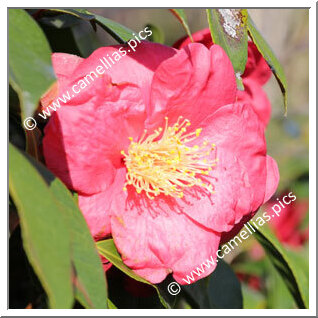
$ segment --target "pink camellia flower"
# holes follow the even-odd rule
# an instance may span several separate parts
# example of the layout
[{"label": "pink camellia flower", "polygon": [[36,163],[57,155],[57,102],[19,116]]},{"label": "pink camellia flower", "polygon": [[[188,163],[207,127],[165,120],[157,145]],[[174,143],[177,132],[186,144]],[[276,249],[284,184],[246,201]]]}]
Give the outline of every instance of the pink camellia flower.
[{"label": "pink camellia flower", "polygon": [[[244,87],[244,91],[238,91],[237,94],[238,101],[249,102],[253,105],[255,111],[266,127],[271,117],[271,105],[267,96],[262,87],[269,79],[272,73],[268,65],[253,42],[249,41],[248,44],[248,58],[245,70],[242,76]],[[209,28],[197,32],[192,35],[194,42],[203,43],[206,47],[210,48],[213,44]],[[173,46],[180,49],[191,43],[190,37],[184,37],[177,41]]]},{"label": "pink camellia flower", "polygon": [[[295,201],[288,205],[286,205],[279,217],[273,219],[269,224],[275,234],[281,243],[290,247],[295,248],[299,248],[303,246],[308,240],[308,227],[304,229],[300,228],[301,224],[306,216],[308,212],[309,204],[308,199],[298,199]],[[271,208],[271,206],[277,203],[277,201],[273,199],[268,202],[263,209]],[[287,193],[283,193],[280,197],[283,197]]]},{"label": "pink camellia flower", "polygon": [[[266,154],[266,142],[264,136],[264,128],[250,104],[235,101],[237,92],[234,72],[230,61],[221,47],[214,45],[209,49],[197,42],[178,50],[158,44],[141,42],[135,52],[128,53],[103,74],[95,77],[91,72],[98,67],[105,56],[115,56],[120,46],[102,47],[86,59],[66,54],[53,54],[53,64],[58,80],[58,89],[60,95],[89,74],[94,76],[93,83],[60,108],[52,117],[45,128],[43,147],[46,164],[70,189],[79,192],[79,205],[95,239],[101,239],[111,235],[125,264],[151,283],[160,283],[170,272],[179,284],[186,284],[182,279],[194,269],[211,256],[215,258],[222,233],[230,231],[242,218],[255,212],[275,191],[279,177],[276,162]],[[210,274],[216,265],[208,267],[201,278]]]}]

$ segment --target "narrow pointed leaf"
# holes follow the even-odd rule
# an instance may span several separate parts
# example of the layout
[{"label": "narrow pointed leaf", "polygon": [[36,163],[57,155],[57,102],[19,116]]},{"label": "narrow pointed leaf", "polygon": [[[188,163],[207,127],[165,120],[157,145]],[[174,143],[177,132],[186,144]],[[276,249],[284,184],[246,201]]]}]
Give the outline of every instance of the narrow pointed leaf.
[{"label": "narrow pointed leaf", "polygon": [[91,21],[89,20],[94,20],[94,14],[93,14],[89,12],[85,9],[51,9],[49,10],[70,14],[78,18],[80,18],[84,20]]},{"label": "narrow pointed leaf", "polygon": [[70,193],[65,186],[59,179],[56,178],[51,182],[50,187],[55,196],[64,208],[64,215],[67,221],[71,235],[72,260],[75,270],[75,277],[76,297],[86,308],[103,309],[107,308],[107,298],[105,274],[92,237],[85,220],[81,212],[78,208]]},{"label": "narrow pointed leaf", "polygon": [[133,38],[134,31],[114,21],[96,14],[94,14],[84,9],[51,9],[51,10],[70,14],[82,19],[88,20],[92,23],[96,23],[101,27],[108,33],[116,40],[120,43],[125,43]]},{"label": "narrow pointed leaf", "polygon": [[103,268],[95,244],[85,220],[74,199],[69,191],[64,184],[42,165],[30,158],[31,162],[35,166],[47,183],[51,192],[61,207],[63,212],[62,214],[70,232],[71,248],[71,256],[74,269],[73,283],[75,288],[75,296],[80,303],[86,308],[101,309],[107,308],[107,285]]},{"label": "narrow pointed leaf", "polygon": [[43,32],[36,22],[29,16],[27,12],[21,9],[9,9],[9,75],[10,83],[19,96],[21,112],[22,112],[22,121],[26,117],[32,116],[37,107],[40,98],[52,84],[55,80],[55,76],[51,64],[51,50]]},{"label": "narrow pointed leaf", "polygon": [[175,15],[182,25],[186,32],[190,38],[193,43],[193,40],[191,32],[189,27],[188,24],[186,15],[183,9],[170,9],[171,12]]},{"label": "narrow pointed leaf", "polygon": [[113,240],[111,239],[107,239],[109,240],[105,240],[97,242],[97,248],[100,254],[104,256],[106,258],[115,266],[120,270],[125,273],[125,274],[138,281],[152,286],[156,289],[159,298],[164,307],[169,308],[170,308],[170,306],[163,298],[157,286],[150,283],[146,280],[136,274],[129,268],[124,264],[119,253],[118,252]]},{"label": "narrow pointed leaf", "polygon": [[285,74],[283,68],[272,50],[255,26],[255,25],[250,16],[248,18],[247,25],[248,33],[251,38],[266,61],[271,69],[277,80],[283,95],[284,102],[285,116],[287,113],[287,82]]},{"label": "narrow pointed leaf", "polygon": [[71,260],[70,237],[60,208],[46,183],[37,171],[33,166],[20,151],[10,144],[9,147],[9,184],[10,194],[13,199],[18,211],[22,231],[23,245],[29,260],[43,287],[47,294],[51,308],[71,308],[73,303],[73,292],[71,280]]},{"label": "narrow pointed leaf", "polygon": [[95,15],[95,19],[96,23],[100,26],[114,38],[120,43],[124,43],[128,41],[133,38],[133,35],[134,31],[114,21],[98,15]]},{"label": "narrow pointed leaf", "polygon": [[293,297],[299,308],[308,308],[309,300],[309,273],[308,264],[306,261],[306,257],[285,248],[281,244],[269,228],[269,227],[265,225],[259,228],[255,234],[257,239],[262,245],[271,261],[284,280]]},{"label": "narrow pointed leaf", "polygon": [[209,26],[212,38],[214,43],[220,45],[225,50],[231,61],[235,72],[238,89],[243,90],[244,89],[241,77],[244,72],[247,61],[247,49],[248,45],[247,24],[247,18],[248,14],[246,9],[206,9]]}]

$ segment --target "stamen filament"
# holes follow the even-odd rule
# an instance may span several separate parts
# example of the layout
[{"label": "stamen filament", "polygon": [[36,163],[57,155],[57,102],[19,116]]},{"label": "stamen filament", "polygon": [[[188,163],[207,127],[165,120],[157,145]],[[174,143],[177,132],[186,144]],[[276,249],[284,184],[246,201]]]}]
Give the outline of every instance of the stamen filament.
[{"label": "stamen filament", "polygon": [[128,153],[121,151],[127,168],[126,181],[123,190],[126,191],[128,185],[133,185],[138,193],[145,191],[146,195],[151,199],[161,194],[169,195],[173,197],[183,198],[185,188],[196,186],[204,187],[208,192],[213,193],[213,186],[202,181],[198,176],[208,176],[213,167],[216,165],[217,159],[210,159],[211,151],[215,150],[215,145],[205,141],[200,145],[189,146],[187,144],[200,136],[203,128],[199,128],[192,132],[187,133],[187,128],[191,125],[190,121],[180,116],[175,124],[169,128],[168,123],[168,117],[165,117],[165,123],[164,128],[160,127],[151,134],[147,136],[147,130],[145,130],[138,142],[133,141],[133,138],[129,137],[131,142],[128,148]]}]

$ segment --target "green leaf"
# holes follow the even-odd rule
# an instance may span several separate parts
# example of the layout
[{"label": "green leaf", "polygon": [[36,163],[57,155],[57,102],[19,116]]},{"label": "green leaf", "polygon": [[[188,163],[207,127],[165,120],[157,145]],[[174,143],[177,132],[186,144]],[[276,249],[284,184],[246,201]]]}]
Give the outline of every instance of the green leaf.
[{"label": "green leaf", "polygon": [[212,38],[214,43],[220,45],[225,50],[231,61],[235,72],[238,89],[244,90],[244,88],[241,77],[244,72],[247,61],[248,35],[247,34],[247,18],[248,14],[246,9],[206,9],[209,26]]},{"label": "green leaf", "polygon": [[271,261],[284,280],[295,301],[300,308],[308,308],[309,300],[309,274],[308,263],[302,255],[293,251],[285,249],[267,226],[259,227],[255,235],[257,239],[262,245]]},{"label": "green leaf", "polygon": [[192,284],[183,286],[183,288],[186,292],[198,306],[201,310],[203,308],[218,309],[231,309],[242,308],[243,305],[242,294],[240,283],[230,266],[225,262],[221,260],[218,260],[218,265],[211,275]]},{"label": "green leaf", "polygon": [[84,20],[91,21],[89,20],[94,20],[94,14],[93,14],[89,12],[85,9],[50,9],[48,10],[59,12],[70,14],[78,18],[80,18]]},{"label": "green leaf", "polygon": [[33,19],[22,9],[9,9],[9,73],[10,83],[19,96],[20,104],[22,115],[22,121],[26,117],[32,116],[37,107],[40,98],[55,81],[55,76],[51,64],[51,51],[47,41],[41,29]]},{"label": "green leaf", "polygon": [[112,302],[110,299],[107,299],[108,307],[110,309],[117,309],[117,308]]},{"label": "green leaf", "polygon": [[71,308],[73,303],[73,292],[71,280],[71,272],[72,274],[71,262],[70,237],[60,207],[45,182],[32,165],[19,150],[9,143],[9,184],[10,194],[13,199],[19,213],[24,248],[31,264],[49,298],[49,304],[51,308]]},{"label": "green leaf", "polygon": [[190,29],[188,25],[187,18],[185,13],[183,9],[170,9],[171,12],[175,15],[182,25],[186,32],[190,38],[193,43],[192,33],[191,35]]},{"label": "green leaf", "polygon": [[283,69],[281,65],[270,47],[255,26],[250,16],[248,16],[247,27],[248,33],[251,38],[271,69],[277,80],[283,95],[284,99],[284,103],[285,115],[287,114],[287,82],[285,74]]},{"label": "green leaf", "polygon": [[242,286],[243,304],[243,308],[246,309],[265,309],[266,307],[266,299],[264,295],[260,292],[253,289],[252,289],[245,284],[243,282]]},{"label": "green leaf", "polygon": [[[23,157],[24,154],[20,154],[26,163],[37,173],[37,177],[45,184],[45,187],[53,198],[54,202],[54,207],[52,204],[52,209],[65,223],[67,227],[67,231],[66,235],[70,238],[68,242],[70,246],[69,256],[73,267],[73,275],[72,279],[75,291],[75,296],[84,307],[89,308],[99,308],[103,309],[107,308],[107,286],[103,269],[94,241],[90,233],[84,218],[77,205],[74,199],[63,183],[57,178],[41,164],[37,162],[32,158],[28,156]],[[38,202],[38,207],[47,214],[47,210]],[[55,257],[50,260],[51,264],[55,264]],[[20,177],[26,180],[30,179],[34,176],[28,176],[28,178]],[[51,223],[49,222],[46,226],[51,227]],[[37,188],[33,191],[36,193]]]},{"label": "green leaf", "polygon": [[103,309],[107,308],[107,285],[103,268],[95,244],[85,220],[77,205],[76,201],[63,183],[41,164],[30,158],[31,162],[46,181],[52,193],[62,209],[64,218],[70,232],[71,244],[71,252],[72,262],[75,270],[73,282],[75,287],[75,296],[85,308]]},{"label": "green leaf", "polygon": [[278,272],[270,262],[268,269],[268,276],[266,280],[267,302],[267,308],[276,309],[292,309],[296,307],[294,300],[285,283],[283,279]]},{"label": "green leaf", "polygon": [[70,193],[65,186],[59,179],[56,178],[51,182],[50,187],[55,196],[61,204],[63,204],[64,215],[67,221],[71,235],[72,260],[74,265],[76,278],[75,276],[76,297],[82,304],[85,308],[98,308],[103,309],[107,308],[107,297],[105,276],[101,261],[97,252],[94,241],[91,235],[86,222],[81,212],[78,208]]},{"label": "green leaf", "polygon": [[111,263],[124,273],[137,281],[153,286],[156,290],[159,298],[164,307],[169,308],[170,308],[170,306],[167,302],[162,296],[157,286],[150,283],[146,280],[136,274],[129,268],[124,264],[119,253],[118,252],[114,243],[113,239],[110,239],[106,240],[100,241],[96,243],[99,253],[109,260]]},{"label": "green leaf", "polygon": [[120,43],[125,43],[133,38],[134,31],[116,22],[104,17],[92,13],[84,9],[51,9],[51,10],[70,14],[83,19],[97,24],[101,27],[115,39]]},{"label": "green leaf", "polygon": [[114,38],[120,43],[124,43],[128,41],[133,38],[133,35],[134,31],[116,22],[98,15],[95,15],[95,20],[98,25],[99,25]]},{"label": "green leaf", "polygon": [[165,39],[164,32],[158,27],[152,24],[148,24],[144,27],[147,28],[147,27],[152,31],[152,35],[149,37],[148,38],[149,41],[163,44]]}]

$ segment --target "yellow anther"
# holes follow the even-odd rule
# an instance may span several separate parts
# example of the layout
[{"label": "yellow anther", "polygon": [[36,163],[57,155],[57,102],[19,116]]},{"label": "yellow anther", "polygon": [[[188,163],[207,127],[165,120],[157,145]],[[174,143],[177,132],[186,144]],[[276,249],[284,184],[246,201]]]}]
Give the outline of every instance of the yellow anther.
[{"label": "yellow anther", "polygon": [[197,137],[199,137],[200,133],[202,132],[202,128],[198,128],[198,130],[197,128],[195,132]]},{"label": "yellow anther", "polygon": [[187,120],[180,116],[174,125],[168,127],[168,117],[165,117],[166,122],[164,127],[159,127],[150,135],[146,130],[138,142],[134,142],[132,137],[128,137],[131,142],[126,154],[123,149],[120,153],[124,156],[124,160],[127,169],[126,180],[123,190],[127,191],[126,185],[130,185],[134,186],[138,194],[144,192],[147,197],[151,200],[162,194],[171,196],[177,198],[184,198],[184,189],[196,186],[205,188],[208,192],[212,193],[212,185],[208,183],[203,183],[199,177],[200,175],[207,176],[215,164],[216,160],[210,159],[211,148],[211,143],[205,141],[200,145],[189,146],[189,143],[196,139],[200,134],[203,128],[199,128],[191,132],[187,133],[187,128],[192,124]]}]

